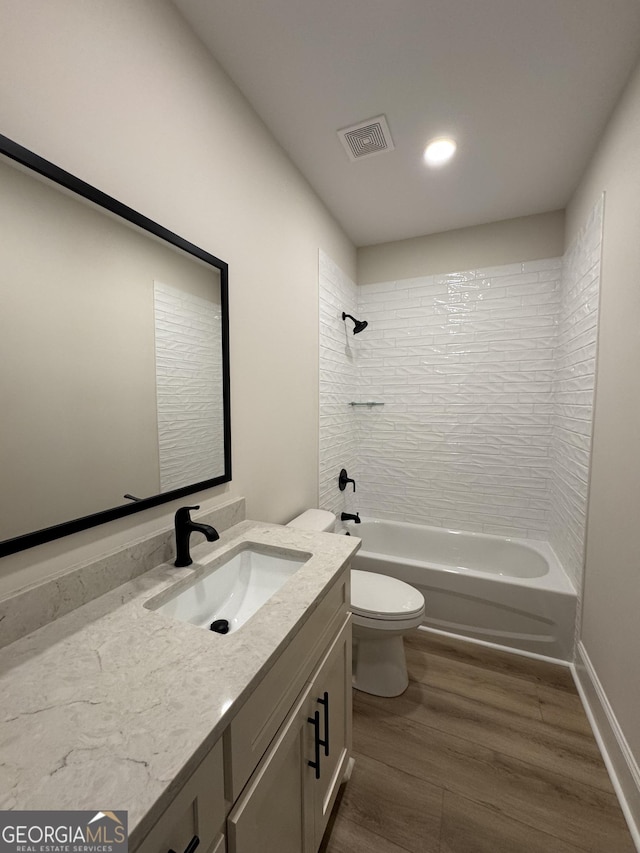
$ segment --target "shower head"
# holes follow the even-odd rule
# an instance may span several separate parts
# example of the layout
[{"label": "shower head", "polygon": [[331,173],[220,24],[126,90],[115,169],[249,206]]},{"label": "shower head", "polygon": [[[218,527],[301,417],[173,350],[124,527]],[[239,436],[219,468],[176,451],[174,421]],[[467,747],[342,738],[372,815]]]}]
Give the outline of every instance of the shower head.
[{"label": "shower head", "polygon": [[343,312],[342,317],[345,321],[347,317],[354,321],[354,325],[353,334],[357,334],[362,331],[367,327],[368,323],[367,321],[360,321],[355,318],[351,315]]}]

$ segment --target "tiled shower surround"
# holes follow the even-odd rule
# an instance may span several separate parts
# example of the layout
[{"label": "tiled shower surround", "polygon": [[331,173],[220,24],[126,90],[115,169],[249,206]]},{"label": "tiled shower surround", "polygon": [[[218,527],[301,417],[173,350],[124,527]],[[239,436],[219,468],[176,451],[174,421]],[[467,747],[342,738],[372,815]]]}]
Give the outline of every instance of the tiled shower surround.
[{"label": "tiled shower surround", "polygon": [[[335,512],[345,507],[369,516],[550,541],[569,574],[578,583],[582,562],[593,395],[602,208],[600,204],[565,257],[359,286],[354,284],[323,254],[320,259],[320,505]],[[338,492],[337,475],[342,466],[357,480],[357,494]],[[343,310],[369,322],[369,328],[353,337],[352,324],[341,320]],[[350,402],[379,402],[384,406],[352,407]]]},{"label": "tiled shower surround", "polygon": [[341,318],[343,312],[357,316],[357,287],[325,254],[320,252],[320,287],[319,300],[320,344],[320,434],[319,506],[339,516],[342,510],[350,508],[345,500],[349,493],[338,491],[337,480],[340,469],[345,467],[353,478],[357,462],[356,432],[354,428],[353,412],[349,404],[357,390],[356,347],[361,341],[345,334],[346,325]]},{"label": "tiled shower surround", "polygon": [[551,457],[553,476],[551,483],[551,509],[549,529],[549,540],[565,569],[578,587],[583,565],[595,382],[595,370],[603,213],[603,200],[593,208],[588,220],[564,258],[561,303],[556,351],[556,368],[553,391],[554,408],[553,417],[554,430]]},{"label": "tiled shower surround", "polygon": [[363,340],[358,355],[361,392],[365,398],[384,402],[384,408],[358,410],[356,424],[363,475],[361,501],[363,513],[378,516],[386,495],[394,519],[494,533],[545,538],[550,505],[553,357],[560,292],[561,260],[555,259],[361,287],[358,309],[379,336]]}]

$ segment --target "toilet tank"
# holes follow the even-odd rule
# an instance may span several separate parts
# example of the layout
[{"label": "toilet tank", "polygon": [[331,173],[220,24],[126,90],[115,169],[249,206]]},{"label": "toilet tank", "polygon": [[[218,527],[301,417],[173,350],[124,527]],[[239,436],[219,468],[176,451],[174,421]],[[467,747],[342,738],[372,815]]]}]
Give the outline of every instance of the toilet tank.
[{"label": "toilet tank", "polygon": [[310,531],[323,532],[334,532],[336,519],[335,515],[329,511],[320,509],[308,509],[290,521],[286,526]]}]

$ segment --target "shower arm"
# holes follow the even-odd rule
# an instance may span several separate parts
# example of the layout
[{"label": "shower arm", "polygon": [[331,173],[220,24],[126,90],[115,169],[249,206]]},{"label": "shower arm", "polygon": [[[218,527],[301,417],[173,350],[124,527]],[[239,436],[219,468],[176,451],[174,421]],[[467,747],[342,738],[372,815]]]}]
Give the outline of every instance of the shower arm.
[{"label": "shower arm", "polygon": [[357,334],[364,330],[368,325],[368,321],[361,321],[349,314],[342,312],[342,320],[344,321],[348,318],[352,320],[354,323],[353,335]]}]

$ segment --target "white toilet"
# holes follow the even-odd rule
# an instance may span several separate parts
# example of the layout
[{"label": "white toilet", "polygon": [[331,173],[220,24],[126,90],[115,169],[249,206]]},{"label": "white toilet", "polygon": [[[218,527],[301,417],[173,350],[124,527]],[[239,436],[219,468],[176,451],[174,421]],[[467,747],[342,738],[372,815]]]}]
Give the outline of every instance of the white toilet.
[{"label": "white toilet", "polygon": [[[353,614],[353,687],[367,693],[388,697],[400,695],[408,687],[408,677],[402,635],[420,625],[424,616],[425,605],[424,598],[418,590],[400,580],[384,575],[356,570],[351,570],[351,610]],[[293,519],[287,526],[318,532],[334,532],[336,516],[327,510],[310,509]]]}]

